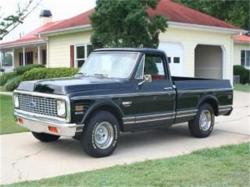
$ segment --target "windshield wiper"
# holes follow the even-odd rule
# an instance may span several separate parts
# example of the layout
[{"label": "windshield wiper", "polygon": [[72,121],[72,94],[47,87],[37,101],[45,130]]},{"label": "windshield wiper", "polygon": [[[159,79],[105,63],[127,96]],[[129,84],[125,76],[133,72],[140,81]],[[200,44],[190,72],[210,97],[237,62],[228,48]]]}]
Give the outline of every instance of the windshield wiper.
[{"label": "windshield wiper", "polygon": [[79,72],[74,75],[76,76],[87,76],[87,74],[85,73]]},{"label": "windshield wiper", "polygon": [[101,74],[98,73],[94,74],[94,76],[104,78],[108,78],[108,75],[106,74]]}]

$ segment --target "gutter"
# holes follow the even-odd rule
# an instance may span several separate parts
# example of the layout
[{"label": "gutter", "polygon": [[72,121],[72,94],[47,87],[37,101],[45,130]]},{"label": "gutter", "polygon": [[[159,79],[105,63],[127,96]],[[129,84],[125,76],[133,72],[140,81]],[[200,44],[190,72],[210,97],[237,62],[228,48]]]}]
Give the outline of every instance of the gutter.
[{"label": "gutter", "polygon": [[238,29],[229,28],[213,26],[209,26],[196,24],[184,23],[169,21],[168,20],[168,24],[171,28],[184,29],[195,30],[211,32],[231,34],[247,33],[249,31],[241,29],[240,28]]}]

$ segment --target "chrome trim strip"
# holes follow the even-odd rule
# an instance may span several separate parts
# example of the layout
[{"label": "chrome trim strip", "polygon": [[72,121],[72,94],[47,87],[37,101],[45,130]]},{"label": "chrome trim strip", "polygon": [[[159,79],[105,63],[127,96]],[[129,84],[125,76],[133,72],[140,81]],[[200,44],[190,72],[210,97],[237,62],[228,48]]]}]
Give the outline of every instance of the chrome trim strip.
[{"label": "chrome trim strip", "polygon": [[72,100],[85,99],[91,99],[95,98],[93,99],[105,98],[122,97],[128,97],[143,96],[164,95],[169,95],[169,92],[176,93],[173,91],[163,91],[165,92],[161,91],[163,92],[152,92],[136,93],[131,93],[115,94],[100,95],[96,95],[82,96],[76,96],[71,98]]},{"label": "chrome trim strip", "polygon": [[192,110],[188,110],[178,111],[177,110],[176,115],[189,113],[198,112],[198,110],[196,109]]},{"label": "chrome trim strip", "polygon": [[19,110],[16,107],[15,110],[17,110],[18,112],[22,112],[31,115],[39,117],[49,118],[50,119],[57,119],[55,120],[61,121],[70,122],[71,118],[71,114],[70,101],[69,97],[65,95],[59,95],[51,94],[36,92],[25,91],[15,90],[13,93],[13,95],[18,94],[22,94],[34,96],[49,98],[51,98],[65,100],[66,104],[66,118],[55,117],[51,116],[44,115],[33,113],[28,112]]},{"label": "chrome trim strip", "polygon": [[232,108],[227,108],[223,109],[219,109],[219,112],[226,112],[232,110]]},{"label": "chrome trim strip", "polygon": [[59,129],[59,133],[55,135],[67,136],[71,137],[75,136],[75,133],[80,132],[82,132],[83,128],[85,124],[66,123],[61,122],[49,121],[42,120],[35,118],[31,116],[22,115],[15,112],[15,114],[16,116],[24,119],[24,124],[20,125],[32,131],[36,132],[40,132],[52,134],[48,129],[49,124],[50,125],[58,128]]},{"label": "chrome trim strip", "polygon": [[165,120],[174,119],[174,117],[165,117],[165,118],[151,119],[146,120],[132,121],[124,122],[124,124],[132,124],[143,123],[147,122],[160,121]]},{"label": "chrome trim strip", "polygon": [[63,122],[68,122],[63,118],[62,118],[51,116],[43,115],[29,112],[17,109],[14,110],[15,115],[18,114],[16,115],[21,115],[32,116],[34,118],[38,118],[46,120],[51,120]]},{"label": "chrome trim strip", "polygon": [[216,89],[203,89],[189,90],[179,90],[179,92],[177,88],[177,94],[180,93],[193,93],[206,92],[210,92],[225,91],[233,91],[233,89],[231,88],[220,88]]},{"label": "chrome trim strip", "polygon": [[232,108],[232,105],[220,105],[219,108]]},{"label": "chrome trim strip", "polygon": [[141,119],[149,117],[161,117],[166,116],[175,115],[175,112],[171,112],[173,113],[165,113],[159,114],[161,113],[155,114],[143,115],[139,116],[127,117],[123,117],[123,120],[136,119]]},{"label": "chrome trim strip", "polygon": [[[170,113],[156,114],[152,114],[139,116],[125,117],[122,118],[124,124],[128,124],[148,122],[164,120],[169,119],[174,119],[174,115],[176,115],[176,118],[186,117],[191,116],[195,116],[198,110],[188,110],[186,111],[174,112]],[[144,119],[146,118],[153,118],[155,119]],[[162,117],[157,119],[154,118],[157,117]],[[127,120],[129,121],[126,121]]]},{"label": "chrome trim strip", "polygon": [[176,118],[190,117],[192,117],[196,115],[196,113],[194,113],[192,114],[180,115],[178,116],[177,114]]}]

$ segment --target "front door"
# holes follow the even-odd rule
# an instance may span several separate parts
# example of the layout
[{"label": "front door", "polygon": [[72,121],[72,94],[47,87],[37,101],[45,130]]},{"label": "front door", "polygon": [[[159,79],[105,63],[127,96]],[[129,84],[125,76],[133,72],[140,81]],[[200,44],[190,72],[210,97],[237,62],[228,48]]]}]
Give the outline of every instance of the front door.
[{"label": "front door", "polygon": [[140,105],[140,107],[135,107],[138,109],[136,119],[136,124],[146,126],[150,126],[154,127],[158,125],[171,125],[174,119],[175,97],[176,96],[175,91],[173,88],[172,83],[168,74],[168,66],[165,57],[159,54],[145,54],[144,60],[142,61],[144,69],[143,71],[144,77],[146,76],[152,79],[151,82],[138,82],[138,94],[140,95],[137,99],[137,105]]}]

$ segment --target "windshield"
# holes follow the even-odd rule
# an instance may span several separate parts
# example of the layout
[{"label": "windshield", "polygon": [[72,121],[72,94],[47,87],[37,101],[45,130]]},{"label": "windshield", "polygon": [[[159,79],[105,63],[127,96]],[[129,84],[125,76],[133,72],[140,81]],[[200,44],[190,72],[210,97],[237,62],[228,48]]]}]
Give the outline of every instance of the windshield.
[{"label": "windshield", "polygon": [[96,52],[92,53],[84,64],[81,68],[79,73],[84,75],[85,76],[98,76],[108,78],[129,78],[136,64],[139,53],[137,52],[131,52],[107,51],[105,52]]}]

